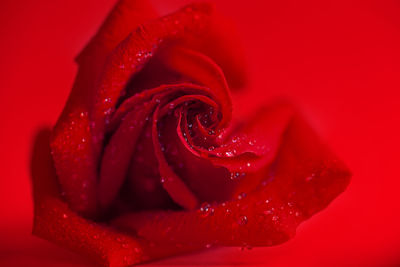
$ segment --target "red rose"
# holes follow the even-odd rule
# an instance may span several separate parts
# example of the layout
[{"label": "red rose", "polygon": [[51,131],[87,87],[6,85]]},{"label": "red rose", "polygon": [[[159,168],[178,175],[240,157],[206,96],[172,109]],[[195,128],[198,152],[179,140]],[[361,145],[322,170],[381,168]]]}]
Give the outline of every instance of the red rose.
[{"label": "red rose", "polygon": [[286,103],[257,106],[254,99],[247,99],[245,91],[238,91],[245,83],[245,75],[242,69],[242,57],[229,28],[224,27],[209,4],[194,4],[159,19],[145,1],[120,0],[97,34],[78,57],[79,71],[67,104],[50,137],[44,132],[38,137],[33,159],[34,196],[35,200],[34,234],[84,254],[107,266],[125,266],[174,254],[215,246],[271,246],[287,241],[300,223],[325,207],[344,190],[349,181],[349,171],[318,139],[315,134],[299,115]]}]

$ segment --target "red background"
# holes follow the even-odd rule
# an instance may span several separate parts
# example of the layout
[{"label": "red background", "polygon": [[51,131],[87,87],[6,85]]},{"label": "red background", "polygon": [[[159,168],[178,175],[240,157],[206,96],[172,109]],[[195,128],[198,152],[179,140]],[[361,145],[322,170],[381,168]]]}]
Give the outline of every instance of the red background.
[{"label": "red background", "polygon": [[[387,1],[260,1],[250,0],[242,1],[215,1],[220,10],[231,18],[237,25],[245,47],[250,80],[249,88],[256,88],[266,98],[285,95],[297,104],[320,134],[349,166],[354,175],[348,190],[322,212],[300,226],[296,237],[286,244],[271,248],[258,248],[242,251],[238,248],[225,248],[164,260],[156,263],[165,265],[216,264],[235,264],[281,266],[400,266],[400,177],[399,173],[400,99],[400,4],[397,0]],[[62,109],[77,70],[73,58],[82,48],[100,24],[113,4],[114,0],[38,0],[2,0],[0,4],[0,148],[1,177],[0,185],[0,266],[92,266],[86,260],[30,235],[32,214],[32,206],[29,175],[29,160],[34,134],[40,126],[54,123]],[[189,1],[177,0],[172,1],[154,0],[160,12],[171,11]]]}]

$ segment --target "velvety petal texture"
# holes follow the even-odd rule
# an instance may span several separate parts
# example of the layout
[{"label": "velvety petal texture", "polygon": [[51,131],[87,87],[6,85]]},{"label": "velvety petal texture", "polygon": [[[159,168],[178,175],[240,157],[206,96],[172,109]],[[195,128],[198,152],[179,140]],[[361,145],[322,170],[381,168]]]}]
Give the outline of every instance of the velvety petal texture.
[{"label": "velvety petal texture", "polygon": [[104,266],[125,266],[175,254],[216,246],[270,246],[284,242],[294,235],[296,228],[300,223],[325,207],[347,187],[350,176],[349,171],[321,141],[293,107],[281,101],[248,108],[243,113],[239,105],[252,105],[241,100],[238,93],[245,94],[246,76],[242,52],[232,28],[216,14],[212,5],[205,3],[192,4],[164,17],[158,17],[146,0],[120,0],[92,40],[77,58],[79,69],[75,83],[65,108],[52,132],[44,131],[38,136],[32,160],[32,167],[35,207],[34,234],[88,256]]}]

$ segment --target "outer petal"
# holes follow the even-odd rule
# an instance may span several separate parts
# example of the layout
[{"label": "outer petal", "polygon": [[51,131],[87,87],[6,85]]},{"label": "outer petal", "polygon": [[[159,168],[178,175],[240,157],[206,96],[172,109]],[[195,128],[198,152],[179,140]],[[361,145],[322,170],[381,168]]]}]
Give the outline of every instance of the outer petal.
[{"label": "outer petal", "polygon": [[221,67],[231,89],[236,89],[243,88],[247,82],[246,63],[244,49],[241,43],[240,38],[232,22],[222,15],[215,11],[211,19],[211,25],[208,30],[199,38],[196,36],[189,36],[183,40],[183,45],[187,47],[198,51],[210,57]]},{"label": "outer petal", "polygon": [[135,231],[141,237],[163,243],[201,244],[206,247],[212,244],[232,246],[244,245],[257,246],[273,245],[281,243],[293,236],[299,223],[324,208],[338,195],[343,192],[349,182],[350,173],[344,165],[320,142],[315,134],[299,116],[295,114],[287,127],[277,156],[271,167],[260,170],[259,174],[264,176],[265,180],[256,191],[232,201],[217,205],[209,205],[196,212],[146,212],[127,215],[116,220],[114,224],[121,229]]},{"label": "outer petal", "polygon": [[211,11],[210,6],[206,4],[197,4],[166,17],[148,23],[138,28],[116,47],[109,56],[100,77],[97,67],[92,69],[90,59],[96,59],[96,64],[103,65],[102,61],[97,63],[97,56],[103,58],[108,46],[103,47],[101,43],[105,40],[120,41],[115,39],[124,35],[123,33],[118,31],[107,37],[108,28],[121,26],[112,23],[121,23],[125,20],[114,14],[133,15],[126,11],[125,7],[126,1],[122,1],[116,8],[104,27],[100,31],[99,35],[93,39],[93,47],[101,47],[92,51],[99,52],[86,52],[80,57],[82,70],[78,75],[75,86],[71,93],[69,100],[54,130],[51,143],[54,160],[59,179],[68,201],[72,208],[88,216],[92,216],[98,213],[97,206],[97,192],[96,185],[98,164],[104,136],[105,127],[119,98],[124,91],[125,86],[131,77],[140,70],[143,65],[150,57],[161,41],[174,37],[185,36],[190,33],[197,34],[201,28],[205,27],[208,21],[207,17]]},{"label": "outer petal", "polygon": [[143,22],[154,16],[154,12],[146,0],[121,0],[116,5],[97,34],[78,57],[79,69],[76,80],[66,105],[52,133],[52,150],[59,180],[64,190],[69,203],[73,209],[90,216],[96,213],[96,167],[97,163],[93,156],[92,138],[90,132],[89,110],[93,98],[95,85],[106,58],[112,49],[130,32]]},{"label": "outer petal", "polygon": [[195,250],[195,246],[180,247],[172,246],[164,246],[148,240],[137,238],[114,229],[104,224],[94,222],[83,218],[71,210],[63,200],[58,187],[57,178],[50,153],[49,140],[50,130],[42,130],[37,136],[34,147],[31,165],[33,189],[34,201],[34,220],[33,233],[42,238],[47,239],[63,247],[73,250],[86,257],[90,258],[103,266],[117,267],[128,266],[145,261],[167,256],[181,252]]}]

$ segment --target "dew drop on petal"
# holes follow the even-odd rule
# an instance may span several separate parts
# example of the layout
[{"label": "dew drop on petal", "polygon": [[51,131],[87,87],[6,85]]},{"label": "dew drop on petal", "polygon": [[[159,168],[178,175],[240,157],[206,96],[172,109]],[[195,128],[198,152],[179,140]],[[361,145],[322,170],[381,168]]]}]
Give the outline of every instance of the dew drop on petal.
[{"label": "dew drop on petal", "polygon": [[248,195],[244,192],[240,193],[237,197],[238,200],[241,200],[247,196]]},{"label": "dew drop on petal", "polygon": [[233,157],[234,155],[235,154],[231,151],[226,151],[225,154],[227,157]]},{"label": "dew drop on petal", "polygon": [[234,172],[230,173],[230,179],[233,180],[237,179],[240,175],[240,173],[238,172]]},{"label": "dew drop on petal", "polygon": [[81,118],[85,117],[85,115],[86,117],[88,113],[86,112],[81,112],[80,115]]},{"label": "dew drop on petal", "polygon": [[271,215],[272,213],[272,211],[270,210],[265,210],[263,213],[266,215]]},{"label": "dew drop on petal", "polygon": [[242,217],[241,215],[237,221],[238,224],[242,226],[242,225],[246,225],[248,221],[248,220],[247,216],[243,215]]},{"label": "dew drop on petal", "polygon": [[315,175],[314,173],[310,175],[305,178],[305,181],[308,182],[309,182],[314,179]]},{"label": "dew drop on petal", "polygon": [[204,203],[200,206],[199,210],[201,217],[206,217],[212,215],[213,215],[215,210],[214,209],[209,203],[206,202]]}]

